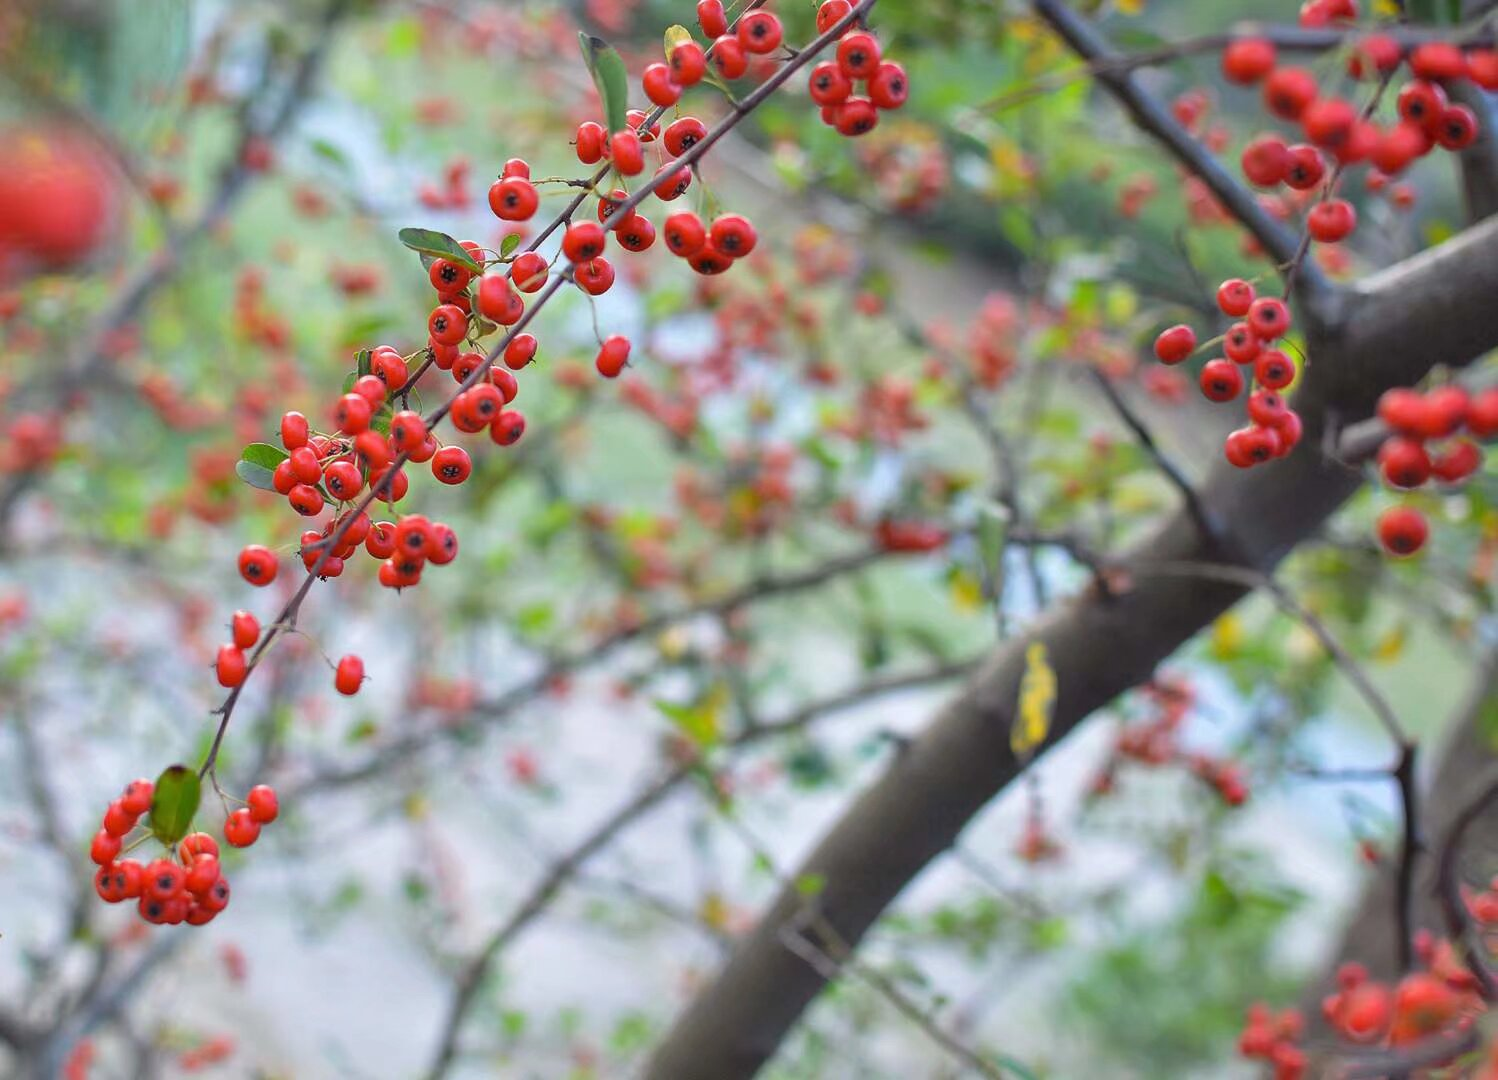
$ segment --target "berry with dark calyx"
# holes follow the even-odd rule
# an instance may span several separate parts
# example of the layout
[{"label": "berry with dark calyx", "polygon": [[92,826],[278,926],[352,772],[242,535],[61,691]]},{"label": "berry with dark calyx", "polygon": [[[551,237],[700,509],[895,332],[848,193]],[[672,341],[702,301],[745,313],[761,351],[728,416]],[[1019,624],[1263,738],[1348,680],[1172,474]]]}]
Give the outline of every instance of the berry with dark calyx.
[{"label": "berry with dark calyx", "polygon": [[769,54],[781,45],[783,30],[779,18],[773,13],[760,8],[742,15],[737,26],[737,38],[744,51],[755,54]]},{"label": "berry with dark calyx", "polygon": [[672,169],[668,167],[657,173],[652,189],[657,197],[663,201],[671,201],[681,196],[690,188],[692,175],[689,168]]},{"label": "berry with dark calyx", "polygon": [[836,108],[835,129],[842,135],[856,137],[866,134],[876,128],[878,121],[878,113],[871,101],[864,97],[851,97]]},{"label": "berry with dark calyx", "polygon": [[690,211],[677,211],[668,216],[663,225],[664,242],[669,250],[678,257],[688,258],[700,252],[707,243],[707,231],[696,214]]},{"label": "berry with dark calyx", "polygon": [[836,61],[843,74],[851,80],[866,80],[872,78],[877,71],[882,58],[879,43],[873,35],[863,31],[855,31],[844,35],[837,45]]},{"label": "berry with dark calyx", "polygon": [[1284,400],[1277,392],[1267,389],[1260,389],[1249,396],[1247,407],[1248,416],[1257,425],[1263,427],[1274,427],[1288,409]]},{"label": "berry with dark calyx", "polygon": [[1459,439],[1431,459],[1431,474],[1444,483],[1455,484],[1464,480],[1481,467],[1483,460],[1483,452],[1475,443],[1466,439]]},{"label": "berry with dark calyx", "polygon": [[445,565],[451,562],[456,558],[458,551],[458,541],[455,531],[444,523],[438,522],[433,524],[433,529],[436,546],[428,561],[435,565]]},{"label": "berry with dark calyx", "polygon": [[444,484],[453,485],[462,484],[472,473],[472,464],[468,454],[461,446],[445,446],[432,459],[431,466],[434,476]]},{"label": "berry with dark calyx", "polygon": [[1247,314],[1247,323],[1262,340],[1274,340],[1288,331],[1291,321],[1289,308],[1283,300],[1275,297],[1262,297],[1252,301]]},{"label": "berry with dark calyx", "polygon": [[1243,389],[1244,381],[1241,371],[1235,364],[1227,360],[1219,358],[1208,361],[1203,367],[1200,376],[1200,386],[1205,397],[1214,402],[1225,402],[1233,400]]},{"label": "berry with dark calyx", "polygon": [[149,811],[154,794],[154,785],[151,781],[144,779],[137,779],[127,784],[122,793],[119,803],[126,812],[138,817]]},{"label": "berry with dark calyx", "polygon": [[745,49],[737,37],[732,34],[724,34],[715,39],[711,47],[711,61],[721,77],[730,81],[741,78],[748,70],[748,60]]},{"label": "berry with dark calyx", "polygon": [[666,127],[663,139],[666,150],[673,156],[680,156],[702,139],[707,133],[706,127],[699,118],[683,115]]},{"label": "berry with dark calyx", "polygon": [[603,254],[606,239],[605,232],[601,226],[591,221],[577,221],[568,226],[562,239],[562,249],[565,256],[573,263],[585,262]]},{"label": "berry with dark calyx", "polygon": [[757,234],[753,226],[746,218],[736,214],[727,214],[715,219],[709,231],[709,241],[714,248],[733,259],[745,257],[752,252],[757,242]]},{"label": "berry with dark calyx", "polygon": [[1262,348],[1260,340],[1247,323],[1239,321],[1229,328],[1224,337],[1224,351],[1228,359],[1238,364],[1246,364],[1254,362]]},{"label": "berry with dark calyx", "polygon": [[1293,361],[1283,352],[1277,349],[1265,348],[1259,354],[1254,363],[1255,380],[1266,389],[1279,390],[1289,385],[1295,378],[1295,367]]},{"label": "berry with dark calyx", "polygon": [[1317,98],[1317,85],[1315,77],[1304,69],[1284,66],[1270,72],[1264,82],[1264,101],[1267,108],[1277,116],[1287,120],[1298,120],[1309,105]]},{"label": "berry with dark calyx", "polygon": [[1284,175],[1284,184],[1296,190],[1309,190],[1319,184],[1325,176],[1326,169],[1325,160],[1320,152],[1316,147],[1304,144],[1296,144],[1287,148],[1287,163]]},{"label": "berry with dark calyx", "polygon": [[263,586],[268,585],[275,579],[278,567],[274,553],[262,545],[252,544],[242,549],[238,558],[238,567],[241,575],[250,585]]},{"label": "berry with dark calyx", "polygon": [[618,226],[613,230],[620,246],[631,252],[641,252],[649,249],[655,243],[656,233],[654,225],[642,215],[632,213],[626,222]]},{"label": "berry with dark calyx", "polygon": [[427,439],[427,427],[421,415],[413,410],[405,409],[394,414],[391,419],[389,433],[390,444],[399,453],[407,452],[421,445]]},{"label": "berry with dark calyx", "polygon": [[492,212],[502,220],[519,222],[529,220],[539,207],[539,196],[535,188],[528,179],[518,176],[508,176],[495,181],[488,193],[488,199]]},{"label": "berry with dark calyx", "polygon": [[809,95],[818,105],[827,106],[841,104],[853,93],[853,83],[835,62],[825,61],[814,67],[809,78]]},{"label": "berry with dark calyx", "polygon": [[170,859],[155,859],[144,867],[142,885],[142,895],[163,902],[173,900],[185,890],[186,873],[183,867]]},{"label": "berry with dark calyx", "polygon": [[1471,145],[1477,136],[1478,126],[1477,117],[1470,108],[1462,104],[1452,104],[1443,109],[1437,121],[1431,130],[1436,140],[1443,148],[1453,151],[1461,150]]},{"label": "berry with dark calyx", "polygon": [[900,108],[909,97],[909,81],[903,67],[897,63],[889,61],[882,61],[875,73],[867,82],[868,97],[878,109],[892,110]]},{"label": "berry with dark calyx", "polygon": [[433,340],[443,344],[456,345],[465,338],[467,330],[467,317],[460,307],[449,304],[444,304],[436,307],[429,316],[428,327],[429,333]]},{"label": "berry with dark calyx", "polygon": [[341,460],[332,463],[325,469],[323,479],[324,486],[330,495],[339,502],[347,502],[357,495],[363,484],[363,478],[358,467],[353,462]]},{"label": "berry with dark calyx", "polygon": [[1398,94],[1397,106],[1400,117],[1430,133],[1448,104],[1446,95],[1440,86],[1434,83],[1416,79],[1405,84]]},{"label": "berry with dark calyx", "polygon": [[728,270],[732,264],[732,259],[715,249],[711,244],[707,244],[698,252],[688,259],[688,265],[696,272],[706,276],[710,276],[722,273]]},{"label": "berry with dark calyx", "polygon": [[491,438],[498,445],[511,445],[519,440],[525,431],[525,422],[523,414],[514,410],[505,410],[498,415],[490,428]]},{"label": "berry with dark calyx", "polygon": [[1392,486],[1402,488],[1414,488],[1424,484],[1431,474],[1431,463],[1422,443],[1412,439],[1397,436],[1385,440],[1378,453],[1378,461],[1384,479]]},{"label": "berry with dark calyx", "polygon": [[433,260],[429,270],[429,279],[434,288],[440,293],[449,294],[465,289],[472,275],[468,269],[444,258],[438,258]]},{"label": "berry with dark calyx", "polygon": [[1384,512],[1377,522],[1377,533],[1380,543],[1389,554],[1402,558],[1414,555],[1423,547],[1428,537],[1429,529],[1426,519],[1419,511],[1408,507],[1394,507]]}]

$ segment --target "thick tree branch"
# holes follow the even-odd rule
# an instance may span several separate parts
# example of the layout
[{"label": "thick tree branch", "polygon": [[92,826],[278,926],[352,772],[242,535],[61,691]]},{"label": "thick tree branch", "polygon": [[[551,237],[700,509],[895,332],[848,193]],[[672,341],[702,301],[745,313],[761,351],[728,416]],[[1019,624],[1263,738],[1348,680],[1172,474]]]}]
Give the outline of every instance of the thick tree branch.
[{"label": "thick tree branch", "polygon": [[[1052,744],[1118,695],[1148,678],[1156,666],[1249,591],[1244,585],[1151,575],[1151,565],[1212,560],[1210,550],[1190,514],[1182,507],[1120,561],[1136,585],[1104,602],[1086,594],[1040,621],[1029,635],[1001,647],[876,783],[851,805],[798,871],[824,879],[823,912],[845,941],[855,944],[912,878],[952,845],[968,821],[1024,768],[1010,750],[1009,733],[1028,645],[1044,643],[1059,681],[1050,740]],[[1462,366],[1498,343],[1498,221],[1497,217],[1375,276],[1350,293],[1335,337],[1312,335],[1303,387],[1294,399],[1308,435],[1289,458],[1244,472],[1220,462],[1201,487],[1202,497],[1258,569],[1266,571],[1307,538],[1360,487],[1361,477],[1322,457],[1318,445],[1329,407],[1352,423],[1367,417],[1382,390],[1419,381],[1434,365]],[[783,1037],[824,983],[820,975],[784,948],[779,934],[801,905],[793,892],[783,893],[713,984],[683,1013],[653,1058],[648,1075],[665,1080],[724,1080],[751,1075],[773,1055]]]}]

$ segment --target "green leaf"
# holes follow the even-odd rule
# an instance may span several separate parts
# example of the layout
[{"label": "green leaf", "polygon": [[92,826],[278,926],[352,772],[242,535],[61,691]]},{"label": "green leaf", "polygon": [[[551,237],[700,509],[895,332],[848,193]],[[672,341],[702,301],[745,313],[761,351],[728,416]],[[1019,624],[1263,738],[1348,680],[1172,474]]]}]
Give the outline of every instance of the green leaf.
[{"label": "green leaf", "polygon": [[311,149],[319,156],[333,164],[342,171],[351,171],[351,166],[349,160],[342,150],[332,143],[324,139],[316,138],[310,142]]},{"label": "green leaf", "polygon": [[274,491],[274,474],[272,470],[248,461],[242,460],[236,463],[235,470],[237,476],[246,483],[261,490]]},{"label": "green leaf", "polygon": [[361,349],[357,355],[356,360],[355,379],[359,378],[371,373],[372,369],[371,364],[372,352],[368,349]]},{"label": "green leaf", "polygon": [[403,245],[422,254],[444,258],[461,266],[475,274],[482,273],[482,268],[464,248],[452,237],[438,231],[416,228],[404,228],[398,231],[398,238]]},{"label": "green leaf", "polygon": [[628,80],[625,66],[617,52],[602,39],[580,32],[579,41],[583,57],[596,86],[603,106],[609,132],[616,132],[625,129],[627,122]]},{"label": "green leaf", "polygon": [[201,797],[201,785],[197,772],[184,765],[179,764],[168,767],[156,780],[148,821],[153,833],[163,844],[172,845],[181,840],[190,830]]},{"label": "green leaf", "polygon": [[511,233],[505,236],[501,244],[500,253],[502,257],[508,257],[514,253],[519,247],[521,243],[521,236],[517,233]]},{"label": "green leaf", "polygon": [[819,873],[808,873],[797,876],[794,883],[796,890],[801,896],[810,898],[819,895],[826,887],[826,876]]},{"label": "green leaf", "polygon": [[286,451],[271,444],[263,443],[251,443],[244,448],[241,455],[243,461],[260,466],[267,469],[273,469],[289,456]]}]

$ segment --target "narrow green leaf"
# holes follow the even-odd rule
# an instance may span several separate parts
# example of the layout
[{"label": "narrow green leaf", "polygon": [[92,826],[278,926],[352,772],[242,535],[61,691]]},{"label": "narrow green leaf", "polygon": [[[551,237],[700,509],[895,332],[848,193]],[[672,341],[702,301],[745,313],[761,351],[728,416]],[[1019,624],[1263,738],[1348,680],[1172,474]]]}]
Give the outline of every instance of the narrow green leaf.
[{"label": "narrow green leaf", "polygon": [[271,444],[263,443],[251,443],[244,448],[241,457],[243,461],[272,470],[289,456],[286,451]]},{"label": "narrow green leaf", "polygon": [[628,82],[626,68],[618,53],[603,40],[580,32],[579,41],[584,60],[597,88],[610,133],[623,130],[627,122]]},{"label": "narrow green leaf", "polygon": [[444,258],[461,266],[474,273],[482,273],[482,268],[460,244],[449,235],[437,231],[417,228],[404,228],[398,231],[398,238],[403,245],[422,254]]},{"label": "narrow green leaf", "polygon": [[361,349],[357,355],[356,362],[355,379],[362,377],[371,373],[371,362],[372,352],[368,349]]},{"label": "narrow green leaf", "polygon": [[164,844],[171,845],[181,840],[190,830],[201,796],[201,784],[197,773],[187,766],[178,764],[169,767],[156,779],[149,820],[153,834]]},{"label": "narrow green leaf", "polygon": [[501,245],[500,252],[501,256],[506,258],[513,254],[519,247],[521,243],[521,236],[517,233],[510,233],[504,237]]},{"label": "narrow green leaf", "polygon": [[249,461],[241,460],[235,466],[236,475],[243,481],[261,490],[275,491],[273,470]]}]

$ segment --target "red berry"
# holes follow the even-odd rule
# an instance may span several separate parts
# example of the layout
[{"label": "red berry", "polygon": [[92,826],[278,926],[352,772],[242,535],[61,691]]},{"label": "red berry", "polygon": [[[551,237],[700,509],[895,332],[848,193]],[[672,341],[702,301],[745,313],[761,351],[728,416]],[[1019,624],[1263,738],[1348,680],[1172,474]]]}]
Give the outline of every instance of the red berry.
[{"label": "red berry", "polygon": [[1445,149],[1455,151],[1466,148],[1475,140],[1478,128],[1478,121],[1472,110],[1465,105],[1453,104],[1443,109],[1433,129],[1434,138]]},{"label": "red berry", "polygon": [[814,66],[809,79],[809,94],[813,101],[822,106],[836,105],[846,101],[853,91],[853,83],[835,62],[825,61]]},{"label": "red berry", "polygon": [[1395,507],[1383,512],[1377,523],[1378,538],[1385,550],[1397,557],[1407,557],[1416,553],[1423,547],[1428,537],[1428,525],[1423,515],[1418,511],[1407,507]]},{"label": "red berry", "polygon": [[95,835],[91,844],[90,853],[91,860],[100,866],[104,866],[112,863],[119,853],[122,845],[120,838],[100,829]]},{"label": "red berry", "polygon": [[1482,450],[1469,440],[1463,439],[1454,442],[1444,451],[1431,460],[1431,473],[1444,483],[1452,484],[1457,483],[1473,474],[1482,465],[1483,457]]},{"label": "red berry", "polygon": [[[448,294],[456,293],[466,288],[472,274],[468,269],[445,258],[435,258],[429,268],[429,281],[439,293]],[[491,188],[491,203],[493,199],[493,192]]]},{"label": "red berry", "polygon": [[1326,199],[1314,206],[1308,215],[1307,224],[1308,232],[1314,240],[1324,243],[1334,243],[1346,238],[1356,227],[1356,211],[1350,203],[1341,199]]},{"label": "red berry", "polygon": [[659,171],[653,182],[653,191],[658,198],[664,201],[672,201],[687,191],[690,187],[692,174],[689,168],[672,169],[668,167]]},{"label": "red berry", "polygon": [[1317,146],[1334,150],[1344,144],[1349,138],[1358,119],[1358,114],[1351,104],[1339,98],[1321,98],[1307,106],[1301,116],[1302,125],[1308,139]]},{"label": "red berry", "polygon": [[224,824],[224,836],[227,843],[232,846],[241,848],[251,846],[258,839],[261,825],[253,818],[250,809],[242,807],[230,813]]},{"label": "red berry", "polygon": [[337,691],[347,696],[352,696],[358,692],[364,679],[364,664],[359,656],[350,654],[340,659],[336,668],[334,684]]},{"label": "red berry", "polygon": [[196,832],[187,835],[178,845],[179,857],[185,866],[190,866],[198,856],[206,854],[216,857],[219,855],[219,846],[212,836],[204,832]]},{"label": "red berry", "polygon": [[730,81],[739,78],[745,74],[748,68],[748,60],[743,46],[735,35],[724,34],[715,39],[711,48],[710,58],[721,77]]},{"label": "red berry", "polygon": [[1247,414],[1255,424],[1265,427],[1274,427],[1288,410],[1283,398],[1273,390],[1261,389],[1250,395],[1247,406]]},{"label": "red berry", "polygon": [[239,686],[245,678],[247,665],[243,651],[233,644],[225,644],[219,647],[215,665],[217,678],[220,685],[227,688]]},{"label": "red berry", "polygon": [[1258,338],[1246,322],[1239,322],[1231,325],[1224,338],[1224,350],[1228,359],[1239,364],[1253,363],[1262,348]]},{"label": "red berry", "polygon": [[446,446],[439,450],[432,460],[431,468],[435,477],[444,484],[453,485],[461,484],[471,475],[472,465],[470,457],[461,446]]},{"label": "red berry", "polygon": [[299,412],[289,411],[282,416],[280,427],[280,432],[282,441],[287,450],[292,451],[307,444],[309,433],[309,426],[306,417]]},{"label": "red berry", "polygon": [[1380,468],[1386,482],[1395,487],[1412,488],[1422,485],[1430,476],[1431,463],[1422,444],[1414,440],[1397,436],[1387,439],[1381,446],[1378,455]]},{"label": "red berry", "polygon": [[444,304],[436,307],[429,316],[428,329],[433,340],[443,344],[456,345],[464,339],[467,329],[467,317],[460,307],[450,304]]},{"label": "red berry", "polygon": [[495,181],[489,189],[488,199],[492,212],[499,218],[509,221],[527,221],[534,215],[539,205],[539,196],[535,188],[526,177],[510,176]]},{"label": "red berry", "polygon": [[505,348],[503,356],[506,365],[513,370],[520,370],[530,363],[537,351],[537,341],[535,337],[527,332],[514,336]]},{"label": "red berry", "polygon": [[1445,92],[1436,84],[1415,79],[1405,84],[1398,94],[1397,105],[1400,116],[1406,121],[1430,131],[1448,104]]},{"label": "red berry", "polygon": [[1467,61],[1459,47],[1447,42],[1428,42],[1417,46],[1410,55],[1409,62],[1412,71],[1417,78],[1444,81],[1462,79],[1467,73]]},{"label": "red berry", "polygon": [[611,140],[611,159],[618,172],[625,176],[637,175],[644,170],[644,158],[639,135],[632,130],[623,130],[613,134]]},{"label": "red berry", "polygon": [[1287,149],[1288,158],[1283,181],[1290,187],[1296,190],[1308,190],[1319,184],[1325,175],[1326,168],[1323,156],[1315,147],[1304,144],[1296,144]]},{"label": "red berry", "polygon": [[742,15],[737,26],[737,38],[739,43],[746,52],[757,54],[767,54],[774,51],[782,42],[783,31],[779,18],[773,13],[760,8]]},{"label": "red berry", "polygon": [[1423,397],[1417,434],[1424,439],[1439,439],[1454,434],[1466,422],[1469,403],[1467,392],[1459,385],[1446,385],[1432,390]]},{"label": "red berry", "polygon": [[604,341],[597,355],[596,366],[600,374],[608,378],[614,378],[620,374],[627,362],[630,350],[630,340],[622,335],[613,335]]},{"label": "red berry", "polygon": [[310,485],[299,484],[294,486],[287,496],[288,503],[302,516],[315,516],[323,510],[325,501],[318,489]]},{"label": "red berry", "polygon": [[1402,57],[1402,48],[1396,39],[1383,34],[1373,34],[1364,38],[1356,44],[1347,64],[1348,73],[1354,78],[1368,78],[1374,73],[1386,73],[1397,69]]},{"label": "red berry", "polygon": [[1226,402],[1235,399],[1243,388],[1244,380],[1239,368],[1230,361],[1221,358],[1208,361],[1203,367],[1200,376],[1200,384],[1203,394],[1210,400],[1216,402]]},{"label": "red berry", "polygon": [[1409,164],[1429,151],[1431,147],[1431,137],[1423,126],[1417,123],[1406,121],[1395,125],[1383,134],[1373,152],[1372,161],[1384,174],[1395,175],[1403,171]]},{"label": "red berry", "polygon": [[187,875],[183,867],[170,859],[162,858],[152,861],[143,868],[142,895],[158,901],[165,902],[173,900],[184,892]]},{"label": "red berry", "polygon": [[673,80],[682,87],[692,86],[701,80],[706,70],[706,61],[703,49],[695,41],[685,41],[676,45],[671,51],[668,60]]},{"label": "red berry", "polygon": [[745,218],[736,214],[728,214],[715,219],[709,231],[709,242],[719,251],[733,259],[745,257],[753,251],[757,241],[757,234],[752,224]]},{"label": "red berry", "polygon": [[529,179],[531,174],[530,166],[524,159],[516,158],[511,158],[504,163],[501,173],[501,177],[518,177]]},{"label": "red berry", "polygon": [[325,470],[323,477],[324,486],[333,499],[340,502],[347,502],[356,496],[363,484],[363,477],[357,465],[346,460],[332,462]]},{"label": "red berry", "polygon": [[511,287],[509,282],[502,274],[490,274],[481,279],[478,292],[478,303],[480,315],[501,326],[515,325],[524,313],[524,303]]},{"label": "red berry", "polygon": [[130,813],[118,799],[109,805],[103,818],[102,825],[103,831],[114,837],[123,837],[135,827],[138,815]]},{"label": "red berry", "polygon": [[1283,181],[1289,168],[1290,158],[1288,147],[1277,135],[1263,135],[1250,142],[1245,148],[1239,161],[1245,176],[1254,184],[1261,187],[1271,187]]},{"label": "red berry", "polygon": [[863,31],[854,31],[844,35],[839,42],[836,52],[837,64],[844,75],[851,80],[868,80],[877,72],[882,56],[878,41],[873,35]]},{"label": "red berry", "polygon": [[697,273],[709,276],[725,272],[732,265],[732,260],[708,244],[688,260],[688,265]]},{"label": "red berry", "polygon": [[396,413],[391,419],[389,434],[390,445],[399,453],[403,453],[422,445],[427,437],[427,428],[420,414],[412,410],[407,409]]},{"label": "red berry", "polygon": [[568,226],[563,236],[562,247],[564,255],[573,263],[585,262],[602,254],[605,246],[605,233],[601,226],[591,221],[577,221]]},{"label": "red berry", "polygon": [[1264,348],[1254,362],[1256,381],[1266,389],[1279,390],[1289,385],[1295,377],[1295,365],[1286,354],[1277,349]]},{"label": "red berry", "polygon": [[625,222],[614,229],[616,237],[621,247],[633,252],[643,252],[652,246],[656,237],[656,230],[652,223],[642,215],[632,213]]},{"label": "red berry", "polygon": [[238,567],[241,575],[250,585],[262,586],[270,584],[275,578],[278,568],[275,554],[262,545],[253,544],[245,546],[238,558]]},{"label": "red berry", "polygon": [[592,121],[587,121],[578,126],[575,138],[575,147],[579,160],[584,164],[595,164],[601,160],[605,151],[606,133],[602,126]]},{"label": "red berry", "polygon": [[137,817],[145,813],[150,809],[154,793],[154,786],[151,781],[144,779],[138,779],[128,783],[122,794],[120,801],[121,806],[129,813]]},{"label": "red berry", "polygon": [[817,29],[819,34],[827,33],[841,20],[849,14],[852,9],[851,0],[825,0],[819,7],[817,15]]},{"label": "red berry", "polygon": [[615,280],[615,271],[607,259],[599,257],[577,265],[574,271],[574,280],[583,291],[595,296],[603,294],[611,288]]},{"label": "red berry", "polygon": [[705,35],[709,38],[715,38],[725,33],[728,27],[728,23],[722,0],[698,0],[696,9],[699,25]]},{"label": "red berry", "polygon": [[1255,298],[1255,289],[1246,281],[1234,278],[1223,282],[1218,288],[1216,297],[1219,308],[1225,314],[1235,317],[1241,317],[1247,314]]},{"label": "red berry", "polygon": [[674,105],[681,97],[682,87],[673,80],[670,67],[666,63],[657,62],[651,64],[643,71],[642,86],[647,97],[654,104],[663,108]]},{"label": "red berry", "polygon": [[390,522],[376,522],[370,526],[370,530],[364,541],[365,547],[371,556],[378,559],[386,559],[393,553],[395,546],[395,525]]},{"label": "red berry", "polygon": [[1490,49],[1473,49],[1466,54],[1468,74],[1472,81],[1485,90],[1490,91],[1498,90],[1498,50]]},{"label": "red berry", "polygon": [[511,269],[511,278],[516,288],[525,293],[534,293],[544,286],[548,275],[548,264],[544,257],[535,252],[525,252],[516,257]]},{"label": "red berry", "polygon": [[430,557],[430,562],[436,565],[446,565],[455,559],[458,551],[458,542],[456,534],[452,528],[445,524],[440,522],[432,524],[435,540],[435,549]]},{"label": "red berry", "polygon": [[1273,44],[1266,39],[1254,37],[1236,40],[1228,44],[1222,54],[1222,70],[1225,78],[1232,82],[1245,85],[1257,82],[1273,70],[1276,59],[1276,50]]},{"label": "red berry", "polygon": [[1289,328],[1291,321],[1289,309],[1285,302],[1276,297],[1262,297],[1252,301],[1247,316],[1247,321],[1257,335],[1263,340],[1273,340],[1283,335]]},{"label": "red berry", "polygon": [[196,857],[187,869],[184,881],[185,891],[195,896],[205,895],[220,878],[220,862],[215,854],[203,854]]},{"label": "red berry", "polygon": [[252,613],[244,610],[234,611],[231,621],[231,629],[234,642],[239,648],[247,650],[255,645],[259,638],[260,628],[258,621]]},{"label": "red berry", "polygon": [[1276,115],[1286,120],[1297,120],[1316,97],[1318,88],[1315,78],[1310,72],[1300,68],[1284,67],[1270,72],[1264,84],[1264,101],[1267,108]]},{"label": "red berry", "polygon": [[247,810],[256,823],[262,825],[272,823],[277,819],[279,810],[276,792],[270,786],[261,784],[252,787],[246,796]]},{"label": "red berry", "polygon": [[1477,438],[1486,440],[1498,435],[1498,387],[1491,387],[1478,393],[1471,401],[1468,408],[1466,419],[1468,431]]},{"label": "red berry", "polygon": [[874,75],[868,80],[867,89],[868,96],[875,106],[881,109],[899,109],[908,98],[909,92],[908,78],[902,66],[895,62],[882,61]]},{"label": "red berry", "polygon": [[525,422],[523,414],[514,410],[505,410],[498,415],[490,428],[492,440],[499,445],[511,445],[520,439],[525,429]]},{"label": "red berry", "polygon": [[1159,334],[1154,345],[1155,354],[1159,360],[1166,364],[1174,365],[1183,362],[1195,351],[1197,340],[1194,330],[1185,324],[1179,324],[1168,328]]},{"label": "red berry", "polygon": [[668,216],[663,225],[665,245],[672,253],[683,258],[687,258],[700,252],[707,242],[707,233],[696,213],[688,211],[677,211]]},{"label": "red berry", "polygon": [[872,131],[878,124],[878,114],[873,104],[868,98],[858,97],[852,97],[835,108],[834,128],[841,134],[850,137],[857,137]]}]

